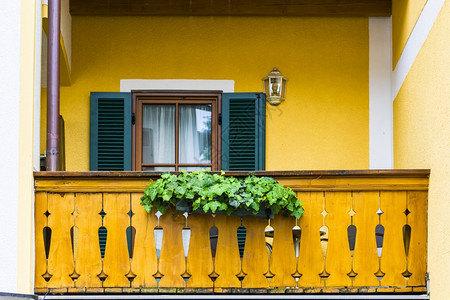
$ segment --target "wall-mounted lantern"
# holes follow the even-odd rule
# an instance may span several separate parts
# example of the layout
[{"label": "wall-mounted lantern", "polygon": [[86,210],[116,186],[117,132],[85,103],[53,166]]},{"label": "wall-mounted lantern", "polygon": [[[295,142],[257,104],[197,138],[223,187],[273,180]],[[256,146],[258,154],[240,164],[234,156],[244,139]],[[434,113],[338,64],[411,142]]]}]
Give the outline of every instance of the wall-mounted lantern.
[{"label": "wall-mounted lantern", "polygon": [[281,73],[277,68],[273,68],[273,69],[266,78],[263,79],[264,87],[264,91],[266,95],[266,99],[271,105],[276,105],[280,104],[280,102],[285,100],[286,86],[287,78],[283,77]]}]

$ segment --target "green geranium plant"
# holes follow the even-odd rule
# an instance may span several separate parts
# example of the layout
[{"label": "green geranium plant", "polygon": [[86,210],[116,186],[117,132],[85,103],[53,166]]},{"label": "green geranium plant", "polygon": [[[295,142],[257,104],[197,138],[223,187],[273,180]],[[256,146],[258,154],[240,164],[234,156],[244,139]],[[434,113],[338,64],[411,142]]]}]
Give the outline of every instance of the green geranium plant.
[{"label": "green geranium plant", "polygon": [[250,175],[244,178],[236,178],[232,176],[225,176],[223,171],[219,174],[211,173],[209,169],[190,172],[183,170],[177,175],[167,172],[163,173],[159,179],[154,182],[151,179],[149,185],[144,191],[144,195],[141,199],[141,203],[148,213],[153,208],[164,214],[170,207],[176,207],[177,201],[183,200],[192,206],[193,211],[201,209],[206,213],[210,212],[212,213],[223,212],[229,215],[235,211],[243,208],[256,214],[261,209],[269,208],[276,214],[280,212],[286,213],[298,219],[302,216],[303,212],[302,202],[298,200],[294,191],[288,187],[286,188],[271,177]]}]

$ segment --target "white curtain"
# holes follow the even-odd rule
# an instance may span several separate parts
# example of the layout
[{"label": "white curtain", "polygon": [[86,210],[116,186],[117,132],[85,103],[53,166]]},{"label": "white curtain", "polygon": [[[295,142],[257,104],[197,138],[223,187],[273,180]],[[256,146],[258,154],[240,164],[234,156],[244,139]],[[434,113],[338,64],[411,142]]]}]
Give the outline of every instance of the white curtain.
[{"label": "white curtain", "polygon": [[[200,164],[206,164],[211,163],[211,105],[187,105],[179,105],[179,163]],[[167,105],[151,104],[143,106],[143,163],[158,163],[175,164],[175,105]],[[152,167],[146,169],[157,170],[175,170],[171,167]],[[192,167],[187,169],[197,169]]]},{"label": "white curtain", "polygon": [[211,107],[208,105],[179,105],[179,132],[180,136],[179,145],[179,163],[200,164],[204,164],[211,163]]},{"label": "white curtain", "polygon": [[[143,163],[175,163],[175,105],[143,105]],[[167,167],[156,167],[152,170],[167,170]]]}]

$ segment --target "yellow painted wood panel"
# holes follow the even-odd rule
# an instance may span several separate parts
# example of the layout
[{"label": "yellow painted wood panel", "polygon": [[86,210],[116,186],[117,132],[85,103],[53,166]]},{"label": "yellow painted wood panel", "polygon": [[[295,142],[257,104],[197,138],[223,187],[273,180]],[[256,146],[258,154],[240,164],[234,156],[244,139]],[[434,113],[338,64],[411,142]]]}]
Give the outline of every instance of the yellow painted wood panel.
[{"label": "yellow painted wood panel", "polygon": [[319,274],[323,269],[323,260],[320,241],[320,234],[319,230],[323,223],[323,218],[321,214],[323,207],[323,192],[307,192],[305,193],[297,193],[298,197],[303,203],[305,213],[300,220],[300,226],[302,229],[302,234],[300,250],[299,272],[303,274],[299,281],[299,286],[304,287],[313,287],[324,286]]},{"label": "yellow painted wood panel", "polygon": [[273,249],[271,261],[271,270],[275,275],[271,282],[271,286],[276,287],[295,287],[295,281],[291,274],[295,272],[296,264],[295,254],[292,235],[292,229],[295,225],[295,217],[288,217],[277,215],[271,223],[271,224],[274,229],[274,234]]},{"label": "yellow painted wood panel", "polygon": [[[337,176],[325,175],[319,175],[315,177],[307,176],[275,177],[275,179],[284,185],[299,191],[331,191],[336,190],[349,191],[356,190],[360,191],[397,190],[420,190],[427,191],[429,179],[426,175],[416,176],[411,176],[398,174],[389,176],[377,175],[368,176],[364,175],[354,176],[349,176],[341,175]],[[36,191],[67,192],[142,192],[148,185],[148,177],[129,178],[125,177],[96,178],[90,177],[77,177],[73,178],[39,178],[35,179]]]},{"label": "yellow painted wood panel", "polygon": [[148,214],[140,204],[142,193],[131,193],[132,203],[132,210],[134,214],[132,221],[132,226],[136,228],[135,244],[132,264],[132,270],[136,277],[132,283],[132,287],[156,287],[156,280],[152,275],[157,271],[156,261],[156,253],[153,230],[157,224],[157,219],[155,215],[155,211],[153,210]]},{"label": "yellow painted wood panel", "polygon": [[38,288],[46,287],[47,283],[42,276],[46,271],[46,259],[43,232],[44,227],[47,226],[47,218],[44,214],[47,210],[47,193],[41,192],[37,192],[35,195],[35,283],[35,287]]},{"label": "yellow painted wood panel", "polygon": [[374,274],[378,269],[378,261],[377,248],[375,234],[375,229],[380,220],[376,212],[379,207],[379,192],[353,192],[353,209],[355,212],[353,219],[353,223],[357,229],[353,266],[354,271],[358,274],[355,278],[353,284],[355,286],[378,286],[379,282]]},{"label": "yellow painted wood panel", "polygon": [[78,250],[76,260],[76,271],[80,276],[76,282],[76,287],[100,287],[103,285],[97,275],[101,273],[102,269],[98,230],[102,225],[102,218],[99,214],[102,209],[102,193],[76,193],[76,208],[78,215],[76,219],[76,225],[79,230],[79,237]]},{"label": "yellow painted wood panel", "polygon": [[[406,269],[406,260],[403,243],[402,228],[408,222],[412,229],[408,268],[412,274],[408,286],[425,285],[427,228],[427,191],[370,191],[385,185],[393,185],[393,189],[410,187],[428,179],[402,178],[396,187],[394,176],[375,179],[367,178],[334,178],[311,180],[292,178],[286,180],[291,186],[322,188],[328,192],[297,192],[298,197],[304,203],[305,213],[298,223],[302,230],[299,264],[299,272],[303,274],[299,281],[299,287],[351,286],[379,286],[379,282],[374,274],[379,269],[375,237],[375,228],[379,221],[377,212],[381,193],[382,225],[386,228],[381,269],[386,275],[380,284],[384,286],[403,286],[407,283],[401,274]],[[36,220],[36,260],[35,287],[102,287],[97,275],[102,271],[97,229],[102,225],[102,217],[98,214],[102,208],[102,193],[101,180],[97,179],[96,186],[97,193],[64,194],[37,192],[35,212]],[[136,230],[136,240],[131,267],[131,271],[136,275],[131,287],[156,287],[156,281],[152,275],[156,272],[156,255],[153,231],[158,222],[153,212],[148,215],[139,203],[142,192],[130,193],[127,187],[120,188],[127,193],[103,193],[103,206],[106,214],[103,225],[109,229],[103,270],[108,276],[103,287],[129,287],[130,283],[125,276],[130,270],[126,235],[126,230],[131,224]],[[164,274],[159,287],[185,287],[181,274],[186,270],[182,240],[182,229],[185,224],[185,219],[181,212],[170,211],[161,217],[161,223],[164,233],[160,270]],[[193,288],[214,286],[208,275],[212,270],[212,261],[209,242],[209,229],[213,224],[211,215],[191,214],[188,219],[188,226],[192,229],[188,261],[188,272],[193,274],[186,286]],[[270,285],[264,275],[268,268],[268,259],[264,236],[267,220],[248,217],[241,221],[248,231],[243,261],[243,271],[248,274],[242,282],[244,288],[266,288]],[[214,287],[240,287],[241,283],[235,276],[240,270],[240,263],[236,231],[241,222],[238,217],[216,216],[216,224],[219,234],[216,262],[216,272],[220,274]],[[276,230],[270,270],[275,274],[270,287],[296,286],[291,274],[295,271],[295,258],[292,240],[292,228],[295,224],[295,218],[278,216],[270,222]],[[48,284],[41,275],[45,273],[45,254],[42,230],[46,224],[47,197],[48,197],[49,225],[53,230],[49,264],[49,271],[53,276]],[[319,275],[323,269],[323,262],[319,228],[324,225],[322,213],[325,194],[326,213],[325,224],[329,229],[326,269],[331,276],[324,282]],[[346,228],[352,223],[349,213],[353,194],[353,223],[357,228],[353,267],[357,275],[353,283],[347,275],[352,268]],[[69,276],[74,270],[70,229],[74,225],[79,229],[79,235],[75,269],[80,276],[75,283]],[[345,191],[350,187],[370,186],[372,181],[372,186],[364,191]],[[137,187],[133,178],[125,185],[132,189]],[[134,215],[131,219],[127,214],[130,209],[130,202]],[[407,222],[404,212],[407,206],[410,211]],[[110,181],[120,184],[129,180]],[[70,185],[70,179],[61,183]],[[71,214],[76,209],[76,218]]]},{"label": "yellow painted wood panel", "polygon": [[221,275],[216,279],[215,287],[240,287],[240,282],[235,275],[239,273],[240,269],[240,261],[237,237],[237,229],[240,225],[240,218],[235,216],[216,215],[215,223],[219,231],[216,258],[215,262],[216,268],[215,266],[216,272]]},{"label": "yellow painted wood panel", "polygon": [[412,274],[408,282],[408,286],[425,285],[425,278],[427,270],[427,200],[428,196],[426,192],[416,192],[408,191],[408,210],[411,212],[408,216],[408,223],[411,227],[411,237],[408,264],[409,270]]},{"label": "yellow painted wood panel", "polygon": [[402,229],[406,222],[406,218],[405,213],[407,200],[405,191],[402,192],[381,192],[381,208],[384,212],[381,218],[381,223],[385,228],[385,234],[381,264],[382,271],[386,273],[381,283],[386,286],[406,286],[406,281],[402,274],[405,270],[406,264],[406,258],[403,243],[403,238]]},{"label": "yellow painted wood panel", "polygon": [[[194,213],[188,216],[188,226],[191,230],[191,236],[187,264],[187,270],[192,276],[187,283],[188,287],[212,287],[212,282],[208,275],[212,272],[213,266],[209,238],[209,229],[213,224],[212,217],[208,215]],[[219,234],[221,233],[219,228]],[[184,267],[184,261],[183,263],[183,269]]]},{"label": "yellow painted wood panel", "polygon": [[48,210],[50,214],[48,218],[48,225],[52,230],[52,236],[48,264],[48,270],[53,276],[48,283],[48,287],[70,287],[74,286],[74,282],[69,276],[74,270],[74,263],[72,253],[72,249],[70,231],[74,223],[74,219],[72,213],[74,210],[74,194],[70,193],[64,194],[58,194],[48,193]]},{"label": "yellow painted wood panel", "polygon": [[264,275],[264,274],[268,269],[268,262],[267,249],[265,243],[265,238],[264,231],[267,224],[267,220],[258,218],[248,217],[243,217],[243,224],[246,228],[247,237],[244,251],[243,264],[243,270],[247,275],[242,282],[243,288],[248,288],[252,287],[259,288],[268,287],[268,282]]},{"label": "yellow painted wood panel", "polygon": [[428,178],[389,177],[368,177],[360,176],[356,177],[328,176],[324,177],[318,176],[315,178],[295,178],[290,177],[276,178],[279,183],[290,187],[295,191],[318,191],[361,191],[398,190],[428,190]]},{"label": "yellow painted wood panel", "polygon": [[64,192],[103,192],[118,193],[126,191],[129,192],[142,192],[148,185],[148,178],[130,178],[132,179],[124,178],[120,179],[112,177],[114,178],[90,178],[84,179],[80,178],[72,179],[58,179],[36,180],[36,190],[39,191]]},{"label": "yellow painted wood panel", "polygon": [[182,239],[182,229],[185,223],[185,219],[181,212],[173,211],[172,210],[165,213],[160,220],[160,224],[164,230],[164,234],[161,253],[160,266],[160,272],[164,274],[164,276],[160,282],[160,287],[184,287],[184,281],[180,275],[184,272],[184,261],[185,263]]},{"label": "yellow painted wood panel", "polygon": [[128,280],[124,275],[128,273],[130,266],[128,251],[126,234],[126,230],[130,225],[130,218],[127,214],[130,210],[130,193],[103,193],[103,209],[106,214],[104,218],[104,225],[107,229],[107,239],[103,266],[103,270],[108,276],[102,285],[105,287],[126,287],[131,285]]},{"label": "yellow painted wood panel", "polygon": [[328,213],[326,217],[326,225],[329,229],[329,237],[327,257],[327,271],[330,275],[326,282],[327,286],[351,286],[351,279],[347,275],[351,270],[351,258],[348,241],[347,229],[351,224],[351,218],[348,213],[351,208],[351,202],[352,198],[350,192],[325,192],[326,206],[326,210]]}]

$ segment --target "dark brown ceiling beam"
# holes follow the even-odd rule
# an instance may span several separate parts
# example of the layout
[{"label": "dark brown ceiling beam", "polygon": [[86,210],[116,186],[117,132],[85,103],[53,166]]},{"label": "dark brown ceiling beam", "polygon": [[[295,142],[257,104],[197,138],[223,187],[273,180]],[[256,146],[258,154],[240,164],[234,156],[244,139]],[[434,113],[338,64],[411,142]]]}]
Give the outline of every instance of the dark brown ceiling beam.
[{"label": "dark brown ceiling beam", "polygon": [[359,17],[378,16],[390,16],[391,12],[392,0],[70,0],[70,11],[73,16],[178,16],[297,16],[355,16]]}]

